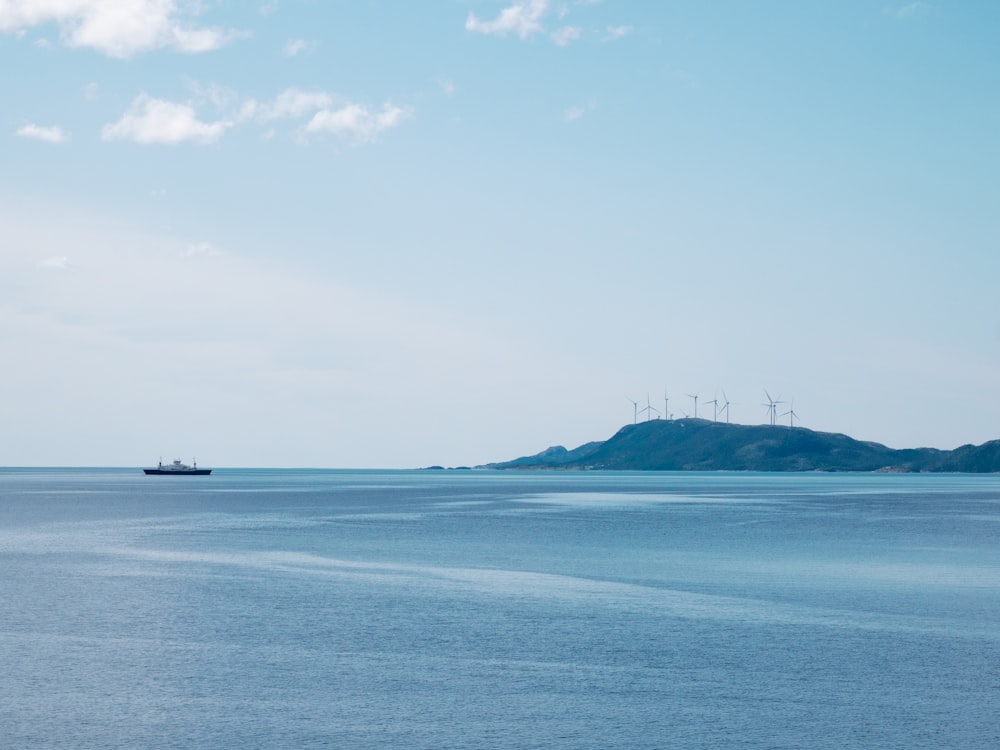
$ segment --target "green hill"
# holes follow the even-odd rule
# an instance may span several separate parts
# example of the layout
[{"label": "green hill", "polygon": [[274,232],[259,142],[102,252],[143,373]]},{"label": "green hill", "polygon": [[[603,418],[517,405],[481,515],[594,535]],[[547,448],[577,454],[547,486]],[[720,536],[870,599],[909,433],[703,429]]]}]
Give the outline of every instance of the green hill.
[{"label": "green hill", "polygon": [[558,445],[537,454],[484,466],[495,469],[653,470],[807,471],[1000,472],[1000,439],[978,446],[966,445],[952,451],[924,448],[896,450],[874,442],[860,441],[843,434],[818,432],[799,427],[765,425],[749,426],[723,423],[701,419],[656,420],[625,426],[607,441],[588,443],[570,451]]}]

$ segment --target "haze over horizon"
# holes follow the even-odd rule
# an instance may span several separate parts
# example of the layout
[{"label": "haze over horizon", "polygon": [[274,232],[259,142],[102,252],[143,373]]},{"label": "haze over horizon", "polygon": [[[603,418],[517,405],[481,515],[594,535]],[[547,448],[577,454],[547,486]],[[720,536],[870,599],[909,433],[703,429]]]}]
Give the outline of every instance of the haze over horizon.
[{"label": "haze over horizon", "polygon": [[194,456],[205,466],[406,468],[429,465],[476,465],[607,438],[634,418],[631,400],[682,416],[726,393],[733,423],[768,423],[764,391],[795,406],[797,425],[899,447],[950,448],[1000,438],[1000,315],[996,302],[1000,157],[1000,5],[991,2],[639,3],[608,0],[451,0],[441,3],[139,0],[131,3],[0,1],[0,58],[4,67],[3,168],[0,172],[0,423],[0,466],[135,466]]}]

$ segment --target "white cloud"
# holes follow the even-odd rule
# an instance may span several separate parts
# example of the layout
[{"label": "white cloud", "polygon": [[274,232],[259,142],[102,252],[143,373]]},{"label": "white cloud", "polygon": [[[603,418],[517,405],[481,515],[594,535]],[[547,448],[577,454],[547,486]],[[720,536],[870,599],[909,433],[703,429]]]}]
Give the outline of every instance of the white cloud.
[{"label": "white cloud", "polygon": [[572,122],[580,119],[589,112],[594,111],[597,107],[596,101],[590,100],[584,105],[579,105],[570,107],[564,110],[564,119],[568,122]]},{"label": "white cloud", "polygon": [[618,26],[607,26],[605,40],[616,40],[624,37],[631,33],[633,29],[632,26],[624,25]]},{"label": "white cloud", "polygon": [[202,242],[193,243],[188,246],[185,255],[189,257],[208,256],[213,257],[221,255],[221,252],[213,245],[209,242],[202,241]]},{"label": "white cloud", "polygon": [[454,83],[451,79],[439,79],[438,82],[444,94],[449,97],[453,96],[456,92],[456,87]]},{"label": "white cloud", "polygon": [[68,135],[60,126],[41,126],[34,124],[29,124],[20,128],[16,131],[16,135],[50,143],[66,143],[69,139]]},{"label": "white cloud", "polygon": [[233,123],[221,120],[209,123],[199,121],[192,106],[153,98],[143,92],[134,101],[129,111],[118,122],[103,127],[102,134],[104,140],[130,140],[144,144],[176,144],[187,141],[205,144],[218,140]]},{"label": "white cloud", "polygon": [[[358,144],[373,142],[380,133],[396,126],[412,114],[412,108],[386,103],[379,109],[373,109],[327,92],[288,88],[269,101],[247,100],[240,104],[235,93],[221,89],[195,86],[198,100],[208,100],[221,111],[230,113],[214,121],[200,121],[192,102],[180,103],[154,98],[143,92],[136,98],[126,114],[102,129],[103,140],[129,140],[144,144],[213,143],[222,137],[229,129],[251,121],[263,124],[285,119],[298,119],[305,122],[298,135],[303,136],[314,133],[330,133]],[[262,136],[266,141],[274,137],[275,130],[270,129]]]},{"label": "white cloud", "polygon": [[[182,17],[183,13],[177,0],[3,0],[0,4],[0,31],[20,33],[26,28],[54,23],[58,26],[61,41],[68,46],[92,48],[114,58],[127,58],[139,52],[162,48],[169,48],[188,53],[204,52],[221,47],[239,34],[215,28],[189,26]],[[183,3],[183,8],[198,8],[196,3]]]},{"label": "white cloud", "polygon": [[95,101],[99,97],[100,91],[99,85],[95,82],[89,82],[84,88],[84,96],[87,101]]},{"label": "white cloud", "polygon": [[234,90],[213,83],[205,85],[191,80],[189,87],[193,93],[197,102],[208,102],[216,108],[222,110],[229,108],[233,108],[240,99],[238,92]]},{"label": "white cloud", "polygon": [[532,34],[542,31],[540,20],[548,9],[548,0],[519,0],[511,6],[503,9],[497,17],[490,21],[481,21],[471,12],[468,17],[465,26],[466,30],[481,33],[499,36],[505,36],[509,33],[516,33],[522,40]]},{"label": "white cloud", "polygon": [[926,13],[930,8],[929,4],[918,0],[894,9],[886,8],[884,13],[899,19],[906,19],[915,17]]},{"label": "white cloud", "polygon": [[378,134],[398,125],[411,114],[411,110],[387,102],[380,111],[373,112],[361,105],[349,102],[337,109],[324,109],[314,115],[305,128],[305,133],[328,133],[349,139],[360,144],[374,141]]},{"label": "white cloud", "polygon": [[299,39],[292,39],[285,44],[284,51],[285,55],[289,57],[293,57],[306,49],[309,45],[305,40]]},{"label": "white cloud", "polygon": [[71,268],[68,257],[62,256],[55,256],[41,261],[37,264],[39,269],[56,270],[68,270]]},{"label": "white cloud", "polygon": [[579,39],[581,36],[581,31],[580,27],[566,26],[557,30],[551,34],[552,40],[559,46],[566,46],[572,41]]},{"label": "white cloud", "polygon": [[254,100],[248,100],[242,107],[240,115],[241,119],[249,119],[268,120],[301,117],[333,106],[334,98],[331,94],[324,92],[306,92],[292,87],[280,92],[271,102],[258,102]]}]

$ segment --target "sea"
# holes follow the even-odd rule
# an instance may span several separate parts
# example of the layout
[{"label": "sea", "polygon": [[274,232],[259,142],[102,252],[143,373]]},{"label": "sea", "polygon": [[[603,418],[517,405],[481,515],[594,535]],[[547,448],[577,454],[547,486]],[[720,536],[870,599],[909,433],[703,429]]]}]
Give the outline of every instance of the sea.
[{"label": "sea", "polygon": [[145,477],[139,469],[0,469],[0,748],[343,748],[468,749],[865,748],[996,750],[1000,745],[1000,475],[970,475],[278,470],[217,469],[210,477]]}]

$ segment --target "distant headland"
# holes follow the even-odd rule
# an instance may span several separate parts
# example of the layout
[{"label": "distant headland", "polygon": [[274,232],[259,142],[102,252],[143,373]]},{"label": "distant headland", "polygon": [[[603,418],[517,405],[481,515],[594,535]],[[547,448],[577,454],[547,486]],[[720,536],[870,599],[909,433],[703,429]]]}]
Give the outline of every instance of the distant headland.
[{"label": "distant headland", "polygon": [[977,446],[967,445],[951,450],[928,448],[892,449],[879,443],[860,441],[843,434],[819,432],[800,427],[769,425],[741,425],[694,418],[654,420],[627,425],[606,441],[590,442],[571,450],[557,445],[537,454],[477,467],[486,469],[563,470],[758,471],[956,472],[969,473],[1000,472],[1000,439]]}]

